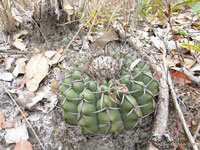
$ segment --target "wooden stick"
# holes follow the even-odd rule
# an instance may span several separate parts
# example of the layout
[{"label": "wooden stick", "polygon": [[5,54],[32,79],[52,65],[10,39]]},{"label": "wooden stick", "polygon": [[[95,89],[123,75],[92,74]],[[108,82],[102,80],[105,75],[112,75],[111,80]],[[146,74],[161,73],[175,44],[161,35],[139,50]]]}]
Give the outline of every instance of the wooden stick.
[{"label": "wooden stick", "polygon": [[194,135],[194,139],[196,139],[199,134],[200,128],[200,121],[199,119],[198,125],[196,131]]},{"label": "wooden stick", "polygon": [[[183,114],[179,105],[178,102],[176,94],[174,90],[174,86],[171,76],[171,74],[170,74],[167,66],[166,57],[163,57],[164,67],[166,71],[167,75],[168,82],[170,89],[171,94],[172,96],[173,102],[177,111],[178,115],[180,119],[183,124],[184,129],[189,140],[192,145],[192,146],[194,150],[198,150],[198,148],[192,135],[191,136],[191,132],[190,132],[186,122],[184,118]],[[166,44],[165,42],[165,46],[163,47],[164,49],[163,48],[163,53],[164,55],[162,56],[166,56],[167,55]]]},{"label": "wooden stick", "polygon": [[[167,76],[168,84],[170,88],[170,92],[172,96],[173,102],[177,111],[178,115],[180,119],[183,124],[184,129],[187,136],[190,142],[191,143],[194,150],[198,150],[198,148],[193,137],[192,138],[191,132],[190,132],[186,122],[184,118],[183,114],[180,107],[178,103],[177,97],[175,92],[174,89],[173,80],[172,82],[171,73],[170,75],[169,70],[167,66],[166,55],[167,57],[167,51],[166,47],[167,47],[166,41],[168,40],[164,39],[163,56],[163,65],[165,72]],[[158,36],[160,35],[156,35],[160,40],[161,42],[161,38]],[[164,37],[168,37],[166,34]]]}]

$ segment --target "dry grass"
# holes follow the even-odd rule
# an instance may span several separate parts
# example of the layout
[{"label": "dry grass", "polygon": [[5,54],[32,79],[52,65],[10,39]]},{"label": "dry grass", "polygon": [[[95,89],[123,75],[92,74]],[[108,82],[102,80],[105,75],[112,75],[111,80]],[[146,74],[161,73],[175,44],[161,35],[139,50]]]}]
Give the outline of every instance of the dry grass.
[{"label": "dry grass", "polygon": [[2,30],[6,33],[10,33],[16,30],[15,23],[15,21],[12,15],[12,11],[11,13],[13,1],[11,0],[2,0],[0,3],[1,4],[0,7],[0,30]]}]

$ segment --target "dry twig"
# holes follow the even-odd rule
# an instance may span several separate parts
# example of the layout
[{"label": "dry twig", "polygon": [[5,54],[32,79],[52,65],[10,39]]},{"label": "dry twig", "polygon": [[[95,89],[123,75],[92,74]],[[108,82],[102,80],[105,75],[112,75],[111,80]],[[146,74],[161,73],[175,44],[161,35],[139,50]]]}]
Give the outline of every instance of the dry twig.
[{"label": "dry twig", "polygon": [[200,121],[199,119],[198,125],[196,131],[194,135],[194,139],[196,139],[199,134],[200,128]]},{"label": "dry twig", "polygon": [[[163,58],[164,68],[165,68],[167,75],[168,82],[170,89],[171,94],[172,96],[173,102],[177,111],[178,115],[180,119],[183,124],[184,129],[189,140],[192,145],[192,146],[194,150],[198,150],[198,148],[195,142],[194,138],[193,138],[191,133],[184,118],[183,114],[179,105],[178,100],[176,94],[174,90],[174,86],[170,73],[169,75],[169,70],[168,70],[166,61],[166,57],[164,57]],[[168,55],[167,54],[166,46],[166,42],[164,42],[165,44],[165,48],[164,46],[163,52],[164,56]]]},{"label": "dry twig", "polygon": [[[198,148],[193,137],[192,138],[191,132],[190,132],[186,122],[184,118],[183,114],[179,105],[178,102],[176,94],[174,90],[174,86],[171,76],[171,74],[169,74],[169,70],[167,66],[166,55],[167,57],[167,51],[166,47],[167,47],[166,41],[168,40],[164,39],[163,56],[163,63],[164,67],[168,82],[169,88],[170,88],[170,92],[172,96],[173,102],[177,111],[178,115],[180,119],[183,124],[184,129],[187,136],[190,142],[191,143],[194,150],[198,150]],[[160,40],[161,42],[161,39],[159,35],[156,35]],[[165,35],[164,38],[169,37]],[[156,34],[156,32],[154,33]]]},{"label": "dry twig", "polygon": [[183,114],[179,105],[178,102],[176,94],[174,90],[174,86],[172,81],[171,76],[172,75],[168,74],[168,83],[170,87],[170,90],[172,95],[173,101],[179,117],[181,121],[183,124],[184,129],[190,142],[191,143],[194,150],[198,150],[198,148],[196,144],[194,139],[191,134],[188,127],[183,115]]}]

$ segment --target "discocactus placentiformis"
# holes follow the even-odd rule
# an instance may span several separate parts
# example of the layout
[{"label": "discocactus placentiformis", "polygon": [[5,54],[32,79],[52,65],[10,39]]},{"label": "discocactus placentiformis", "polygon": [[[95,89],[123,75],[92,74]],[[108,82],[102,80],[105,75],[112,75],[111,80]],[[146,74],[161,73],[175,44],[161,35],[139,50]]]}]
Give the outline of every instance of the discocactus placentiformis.
[{"label": "discocactus placentiformis", "polygon": [[126,54],[118,52],[106,52],[104,51],[94,56],[89,54],[78,61],[65,72],[65,76],[61,86],[59,88],[59,99],[62,104],[64,111],[64,116],[67,122],[67,123],[80,126],[84,134],[107,133],[120,133],[125,129],[127,130],[139,126],[142,122],[144,118],[151,114],[154,110],[155,104],[154,97],[158,92],[158,83],[154,78],[149,65],[138,57],[130,54]]}]

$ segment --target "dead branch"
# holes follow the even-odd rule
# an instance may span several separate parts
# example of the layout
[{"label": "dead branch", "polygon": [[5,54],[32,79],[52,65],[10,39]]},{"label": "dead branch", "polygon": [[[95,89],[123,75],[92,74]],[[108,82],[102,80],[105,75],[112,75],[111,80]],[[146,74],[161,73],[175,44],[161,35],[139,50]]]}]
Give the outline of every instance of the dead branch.
[{"label": "dead branch", "polygon": [[194,135],[194,139],[196,139],[199,134],[200,128],[200,121],[199,119],[198,125],[196,131]]},{"label": "dead branch", "polygon": [[152,142],[156,142],[162,138],[162,136],[165,132],[167,127],[168,115],[169,109],[168,111],[169,99],[169,90],[165,73],[162,70],[162,75],[160,80],[160,84],[161,86],[159,88],[160,91],[159,96],[158,107],[156,116],[153,127],[152,136],[151,141],[148,147],[148,150],[157,150],[157,149],[153,144]]},{"label": "dead branch", "polygon": [[171,76],[171,74],[169,74],[169,70],[167,66],[166,59],[167,52],[166,47],[166,43],[164,40],[165,46],[162,48],[164,48],[163,51],[163,56],[166,56],[164,57],[163,57],[164,67],[166,71],[167,75],[168,82],[170,89],[171,94],[172,96],[173,102],[177,111],[178,115],[180,119],[183,124],[184,129],[189,140],[192,145],[192,146],[194,150],[198,150],[198,148],[192,135],[189,129],[185,120],[182,112],[178,102],[176,94],[174,90],[174,86]]},{"label": "dead branch", "polygon": [[194,150],[198,150],[198,148],[196,144],[194,139],[191,134],[188,127],[183,115],[183,114],[179,105],[178,102],[176,94],[174,90],[174,86],[172,81],[171,76],[172,75],[168,74],[168,83],[170,87],[170,89],[172,96],[173,101],[179,117],[181,121],[183,124],[184,129],[190,142],[191,143]]}]

